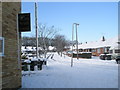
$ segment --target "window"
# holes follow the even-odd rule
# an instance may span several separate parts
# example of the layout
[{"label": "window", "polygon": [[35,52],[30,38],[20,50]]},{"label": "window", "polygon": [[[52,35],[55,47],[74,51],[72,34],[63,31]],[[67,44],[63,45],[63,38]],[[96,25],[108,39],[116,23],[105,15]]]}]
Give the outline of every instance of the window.
[{"label": "window", "polygon": [[107,51],[107,48],[104,48],[104,53],[108,52]]},{"label": "window", "polygon": [[89,52],[92,52],[92,49],[89,49]]},{"label": "window", "polygon": [[93,49],[92,52],[96,52],[96,49]]},{"label": "window", "polygon": [[0,37],[0,56],[3,56],[4,54],[4,38],[2,37]]},{"label": "window", "polygon": [[100,49],[101,48],[97,49],[97,53],[100,53]]},{"label": "window", "polygon": [[112,54],[113,52],[113,50],[110,50],[109,53]]},{"label": "window", "polygon": [[79,52],[82,52],[83,50],[84,49],[79,49]]},{"label": "window", "polygon": [[120,53],[120,49],[116,49],[115,52],[116,53]]}]

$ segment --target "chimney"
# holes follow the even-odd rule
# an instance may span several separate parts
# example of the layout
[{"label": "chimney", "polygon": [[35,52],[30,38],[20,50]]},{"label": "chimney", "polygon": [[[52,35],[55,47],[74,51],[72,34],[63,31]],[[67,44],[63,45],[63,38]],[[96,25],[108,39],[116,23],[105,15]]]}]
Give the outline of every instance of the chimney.
[{"label": "chimney", "polygon": [[103,35],[102,40],[103,41],[105,41],[105,37]]}]

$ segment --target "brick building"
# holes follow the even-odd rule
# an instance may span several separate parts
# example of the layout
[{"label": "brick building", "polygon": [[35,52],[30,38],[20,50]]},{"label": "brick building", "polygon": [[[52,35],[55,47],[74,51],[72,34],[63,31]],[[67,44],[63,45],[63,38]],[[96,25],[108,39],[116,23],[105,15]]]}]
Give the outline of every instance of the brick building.
[{"label": "brick building", "polygon": [[20,58],[20,47],[19,40],[20,42],[20,38],[19,34],[20,35],[17,29],[17,16],[19,12],[20,14],[21,10],[21,2],[1,2],[0,5],[0,28],[2,29],[0,29],[2,33],[0,35],[0,46],[1,44],[0,49],[0,68],[1,66],[2,70],[0,70],[0,81],[2,80],[2,82],[0,82],[0,87],[1,85],[2,87],[3,88],[19,88],[21,85],[21,75]]},{"label": "brick building", "polygon": [[[78,48],[80,52],[92,52],[92,55],[95,56],[99,56],[101,54],[105,53],[109,53],[109,51],[110,47],[118,42],[118,36],[113,38],[105,40],[100,40],[92,42],[89,42],[81,44],[78,45]],[[74,48],[73,46],[74,51],[76,51],[76,44]]]}]

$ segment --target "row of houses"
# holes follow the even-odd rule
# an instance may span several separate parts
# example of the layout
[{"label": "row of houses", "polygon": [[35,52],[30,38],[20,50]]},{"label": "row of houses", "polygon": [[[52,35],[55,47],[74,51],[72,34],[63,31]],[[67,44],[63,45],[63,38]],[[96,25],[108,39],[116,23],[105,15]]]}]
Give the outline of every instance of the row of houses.
[{"label": "row of houses", "polygon": [[[120,37],[118,36],[116,36],[116,37],[108,39],[105,40],[104,37],[100,40],[96,41],[92,42],[94,41],[90,42],[88,42],[81,44],[78,45],[78,48],[79,52],[91,52],[93,56],[99,56],[101,54],[108,53],[106,54],[111,53],[109,54],[116,53],[120,53],[120,50],[118,46],[120,45],[119,40],[120,42]],[[22,52],[31,52],[29,53],[34,52],[35,54],[36,48],[37,47],[27,46],[29,47],[22,46],[21,48]],[[68,47],[65,47],[64,51],[71,51],[72,50],[72,46]],[[55,49],[55,47],[51,46],[49,46],[48,49],[50,51],[54,51]],[[77,51],[76,46],[75,44],[73,47],[73,51]],[[37,48],[41,51],[44,50],[40,47]]]},{"label": "row of houses", "polygon": [[[120,36],[118,36],[116,37],[104,40],[103,39],[101,40],[96,41],[92,42],[88,42],[81,44],[78,45],[78,48],[79,52],[92,52],[92,55],[95,56],[99,56],[100,54],[109,53],[113,53],[113,50],[111,49],[115,49],[116,54],[118,52],[120,52],[120,49],[116,47],[118,47],[119,46]],[[76,51],[76,45],[74,45],[73,48],[74,51]],[[70,46],[70,51],[72,48],[72,46]]]}]

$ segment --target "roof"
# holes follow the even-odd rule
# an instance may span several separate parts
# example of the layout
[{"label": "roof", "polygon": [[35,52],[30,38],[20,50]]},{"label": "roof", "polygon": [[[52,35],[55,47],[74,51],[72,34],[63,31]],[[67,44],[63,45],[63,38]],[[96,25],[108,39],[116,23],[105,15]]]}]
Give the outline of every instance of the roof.
[{"label": "roof", "polygon": [[[78,49],[90,49],[95,48],[108,47],[114,46],[118,41],[118,36],[113,38],[107,39],[104,41],[100,40],[92,42],[85,43],[81,44],[78,45]],[[73,48],[74,49],[76,49],[76,44]],[[72,46],[70,47],[72,48]],[[119,38],[120,40],[120,37]]]}]

